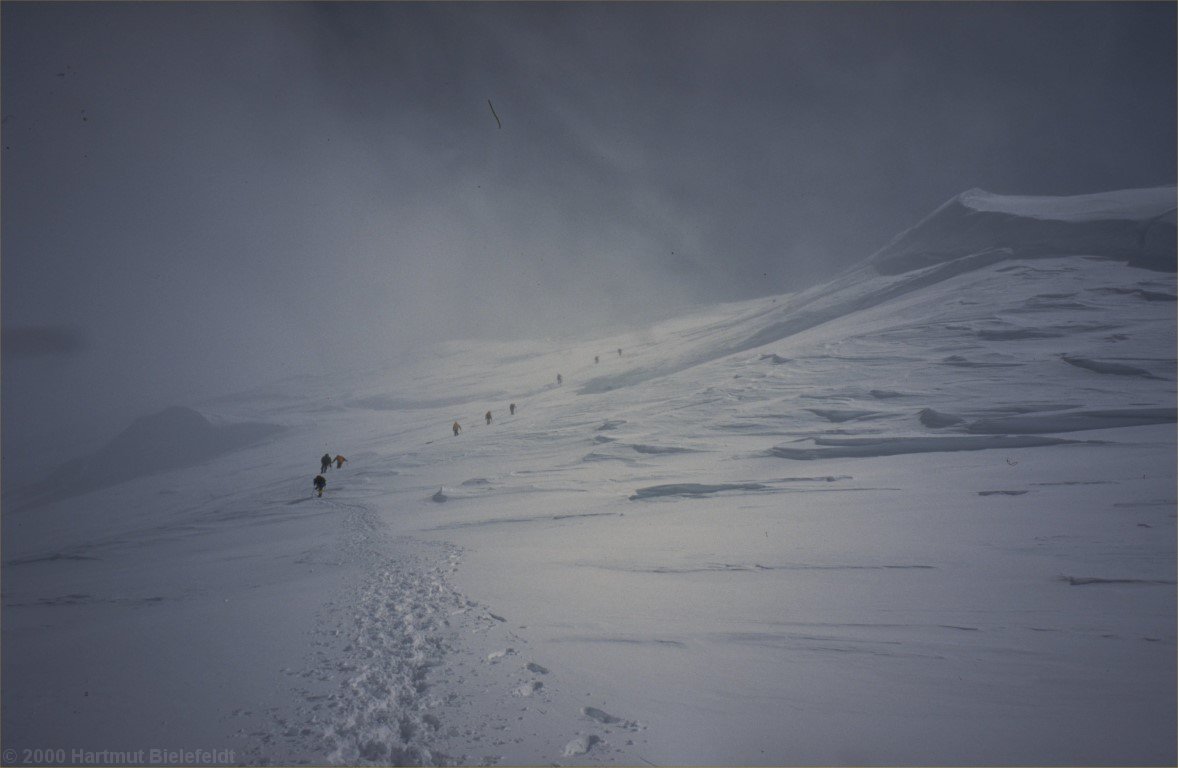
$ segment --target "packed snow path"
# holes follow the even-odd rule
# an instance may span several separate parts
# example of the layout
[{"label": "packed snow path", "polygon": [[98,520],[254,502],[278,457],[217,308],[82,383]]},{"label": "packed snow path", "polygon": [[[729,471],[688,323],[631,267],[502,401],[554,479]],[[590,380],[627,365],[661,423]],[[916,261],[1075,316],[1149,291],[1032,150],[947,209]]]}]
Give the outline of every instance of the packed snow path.
[{"label": "packed snow path", "polygon": [[[57,744],[95,750],[156,746],[233,748],[240,762],[530,764],[1171,764],[1175,763],[1175,274],[1126,265],[1125,244],[1162,240],[1168,190],[1124,196],[1117,225],[1101,227],[1092,200],[1044,203],[967,193],[851,273],[808,292],[726,305],[635,333],[595,340],[451,344],[412,366],[327,381],[296,380],[200,406],[218,420],[285,427],[241,451],[95,491],[80,479],[75,496],[25,508],[6,502],[4,553],[4,744]],[[1073,253],[1075,230],[1046,229],[1058,247],[1045,247],[1034,218],[1084,224],[1094,250]],[[325,450],[350,457],[313,500],[310,480]],[[992,252],[963,206],[1002,235],[1005,251]]]}]

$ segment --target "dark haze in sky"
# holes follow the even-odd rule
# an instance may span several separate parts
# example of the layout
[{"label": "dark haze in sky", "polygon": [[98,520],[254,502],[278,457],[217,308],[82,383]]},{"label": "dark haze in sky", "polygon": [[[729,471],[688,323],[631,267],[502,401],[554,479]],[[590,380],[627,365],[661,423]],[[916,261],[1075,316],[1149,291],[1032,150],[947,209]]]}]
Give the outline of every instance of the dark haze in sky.
[{"label": "dark haze in sky", "polygon": [[1171,3],[395,3],[29,3],[1,3],[3,427],[5,481],[94,448],[142,413],[290,375],[389,363],[439,339],[476,336],[533,337],[648,321],[696,304],[798,290],[863,259],[947,199],[970,186],[1009,194],[1075,194],[1175,182],[1175,5]]}]

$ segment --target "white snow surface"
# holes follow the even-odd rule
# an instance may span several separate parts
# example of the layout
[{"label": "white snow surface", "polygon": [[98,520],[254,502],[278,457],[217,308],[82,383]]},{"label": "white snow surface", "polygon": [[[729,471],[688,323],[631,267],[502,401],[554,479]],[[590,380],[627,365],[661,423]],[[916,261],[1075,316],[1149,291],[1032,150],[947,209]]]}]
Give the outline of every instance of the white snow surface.
[{"label": "white snow surface", "polygon": [[1105,221],[1114,220],[1147,221],[1175,211],[1174,187],[1159,187],[1063,197],[995,195],[976,188],[962,193],[958,198],[961,203],[972,210],[998,212],[1021,217],[1063,221]]},{"label": "white snow surface", "polygon": [[[609,338],[448,344],[396,369],[292,380],[208,402],[125,432],[118,447],[177,424],[165,462],[133,446],[118,482],[100,488],[88,466],[112,467],[110,456],[82,458],[49,497],[8,494],[3,515],[3,762],[63,763],[81,751],[105,763],[164,762],[150,750],[228,750],[233,763],[673,765],[1172,765],[1176,762],[1175,271],[1143,268],[1120,248],[1132,227],[1150,227],[1174,189],[1049,202],[966,193],[949,206],[1002,215],[986,223],[934,214],[857,270],[809,291],[712,307],[693,315]],[[1088,242],[1069,231],[1027,253],[1006,236],[1040,215],[1075,221],[1097,222]],[[310,486],[324,452],[348,457],[316,499]],[[206,436],[237,423],[242,439],[216,454]],[[911,247],[935,223],[939,255]]]},{"label": "white snow surface", "polygon": [[943,263],[972,253],[990,259],[1070,255],[1083,255],[1118,260],[1154,270],[1173,272],[1176,268],[1175,214],[1178,207],[1174,186],[1064,197],[1000,196],[976,188],[959,194],[911,229],[905,231],[868,260],[874,269],[887,275]]}]

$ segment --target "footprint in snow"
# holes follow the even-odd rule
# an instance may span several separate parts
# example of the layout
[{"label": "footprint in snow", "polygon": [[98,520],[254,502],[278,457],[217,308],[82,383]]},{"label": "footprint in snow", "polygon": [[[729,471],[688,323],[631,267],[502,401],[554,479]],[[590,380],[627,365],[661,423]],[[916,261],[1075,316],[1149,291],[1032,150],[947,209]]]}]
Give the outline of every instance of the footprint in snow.
[{"label": "footprint in snow", "polygon": [[493,651],[487,655],[486,660],[490,663],[496,663],[506,656],[516,654],[514,648],[509,647],[503,650]]},{"label": "footprint in snow", "polygon": [[537,674],[548,674],[549,670],[542,666],[533,662],[529,662],[525,667],[527,670]]},{"label": "footprint in snow", "polygon": [[583,707],[581,711],[584,716],[605,725],[613,725],[626,730],[633,731],[638,731],[645,727],[642,723],[621,718],[594,707]]},{"label": "footprint in snow", "polygon": [[601,738],[593,734],[590,734],[577,737],[566,744],[562,753],[564,757],[572,757],[587,754],[593,747],[601,742]]},{"label": "footprint in snow", "polygon": [[518,697],[529,697],[543,689],[543,682],[539,681],[532,681],[519,686],[512,691],[512,695]]}]

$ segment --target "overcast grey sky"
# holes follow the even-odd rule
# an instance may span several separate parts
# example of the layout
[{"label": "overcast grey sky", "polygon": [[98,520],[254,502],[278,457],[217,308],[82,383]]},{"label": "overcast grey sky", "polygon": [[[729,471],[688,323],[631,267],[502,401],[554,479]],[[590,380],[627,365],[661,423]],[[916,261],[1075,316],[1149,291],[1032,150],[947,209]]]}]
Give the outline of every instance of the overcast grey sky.
[{"label": "overcast grey sky", "polygon": [[436,339],[485,335],[507,338],[645,321],[701,303],[797,290],[860,260],[951,196],[973,186],[1010,194],[1073,194],[1175,182],[1175,5],[1171,3],[505,3],[0,3],[2,78],[3,437],[6,472],[19,457],[61,460],[110,437],[138,414],[288,375],[390,361]]}]

